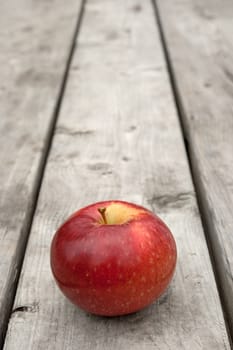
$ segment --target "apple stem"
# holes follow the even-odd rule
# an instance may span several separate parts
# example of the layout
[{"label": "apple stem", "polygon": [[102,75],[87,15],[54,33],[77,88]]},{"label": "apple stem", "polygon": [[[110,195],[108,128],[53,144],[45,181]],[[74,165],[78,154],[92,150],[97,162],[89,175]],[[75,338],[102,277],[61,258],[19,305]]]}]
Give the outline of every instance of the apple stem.
[{"label": "apple stem", "polygon": [[98,208],[98,210],[102,217],[105,225],[106,223],[107,225],[106,213],[105,215],[106,209],[106,207],[101,207],[103,208]]}]

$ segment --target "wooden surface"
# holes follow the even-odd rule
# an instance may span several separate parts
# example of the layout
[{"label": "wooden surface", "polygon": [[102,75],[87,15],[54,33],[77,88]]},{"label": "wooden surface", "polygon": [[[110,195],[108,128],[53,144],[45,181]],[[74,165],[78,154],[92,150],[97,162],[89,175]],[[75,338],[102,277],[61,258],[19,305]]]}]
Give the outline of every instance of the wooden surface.
[{"label": "wooden surface", "polygon": [[[139,350],[161,349],[230,349],[219,299],[198,209],[179,122],[175,106],[159,34],[150,0],[139,3],[133,0],[101,0],[87,2],[77,48],[72,64],[67,88],[63,99],[60,113],[33,223],[4,349],[8,350],[33,349],[129,349]],[[114,198],[132,201],[152,209],[164,219],[174,234],[178,248],[178,262],[176,274],[171,286],[158,302],[145,310],[129,316],[110,319],[91,316],[70,304],[58,290],[51,275],[49,263],[49,248],[54,231],[69,214],[86,204],[101,200]]]},{"label": "wooden surface", "polygon": [[[22,0],[8,0],[0,2],[0,102],[0,185],[0,293],[0,347],[2,341],[5,325],[14,295],[20,265],[23,255],[36,197],[44,156],[48,144],[56,106],[76,25],[80,2],[70,0],[69,7],[64,8],[63,1],[55,0],[52,5],[49,1],[33,2]],[[56,6],[56,12],[52,11]]]},{"label": "wooden surface", "polygon": [[233,43],[232,39],[233,27],[233,4],[231,0],[215,1],[178,1],[158,0],[160,16],[176,82],[177,88],[183,108],[183,120],[190,153],[195,180],[201,203],[204,219],[207,225],[207,232],[214,259],[217,274],[220,284],[220,290],[232,335],[233,335],[233,216],[232,212],[233,200],[233,127],[232,107],[233,85]]}]

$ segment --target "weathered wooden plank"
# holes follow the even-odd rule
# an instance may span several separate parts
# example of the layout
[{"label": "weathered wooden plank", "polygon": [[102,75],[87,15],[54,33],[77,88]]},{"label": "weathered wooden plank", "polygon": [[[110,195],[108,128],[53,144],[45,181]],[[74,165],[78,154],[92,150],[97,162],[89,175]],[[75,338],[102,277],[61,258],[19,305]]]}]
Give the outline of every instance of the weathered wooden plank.
[{"label": "weathered wooden plank", "polygon": [[68,7],[64,7],[63,0],[47,1],[8,0],[0,2],[0,101],[0,163],[1,167],[0,174],[0,294],[0,347],[3,340],[4,332],[14,295],[17,279],[29,228],[44,159],[55,115],[54,111],[57,103],[70,50],[77,21],[77,15],[80,10],[81,1],[71,0]]},{"label": "weathered wooden plank", "polygon": [[[87,2],[78,44],[59,118],[34,220],[18,290],[5,344],[5,350],[35,349],[115,349],[149,350],[154,349],[229,349],[229,345],[220,304],[198,211],[184,146],[167,73],[166,66],[150,0],[140,3],[135,0],[100,0]],[[175,279],[166,294],[154,305],[140,312],[130,316],[110,319],[91,316],[76,308],[63,297],[55,285],[49,267],[49,247],[55,229],[71,212],[89,203],[110,198],[123,199],[147,206],[160,214],[173,231],[177,242],[179,259]]]},{"label": "weathered wooden plank", "polygon": [[162,25],[176,83],[176,87],[179,94],[179,103],[182,104],[184,126],[191,158],[194,175],[203,211],[204,219],[207,225],[208,237],[213,254],[220,285],[220,289],[231,332],[233,336],[233,217],[232,213],[233,197],[233,129],[232,107],[233,85],[233,43],[232,39],[233,27],[233,4],[231,0],[215,1],[174,1],[158,1]]}]

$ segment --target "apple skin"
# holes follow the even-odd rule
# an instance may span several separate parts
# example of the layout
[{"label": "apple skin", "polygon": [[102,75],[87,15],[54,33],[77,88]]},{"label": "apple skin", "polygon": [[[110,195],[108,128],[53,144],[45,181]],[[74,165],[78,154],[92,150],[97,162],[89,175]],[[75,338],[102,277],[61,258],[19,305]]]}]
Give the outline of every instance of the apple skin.
[{"label": "apple skin", "polygon": [[[126,202],[113,200],[96,203],[88,206],[74,213],[57,231],[52,241],[51,248],[51,268],[55,279],[61,290],[68,299],[81,308],[93,314],[105,316],[114,316],[127,314],[135,312],[147,306],[157,299],[166,289],[174,273],[177,257],[177,253],[175,241],[168,227],[155,215],[150,211],[140,206]],[[106,223],[99,210],[104,207]]]}]

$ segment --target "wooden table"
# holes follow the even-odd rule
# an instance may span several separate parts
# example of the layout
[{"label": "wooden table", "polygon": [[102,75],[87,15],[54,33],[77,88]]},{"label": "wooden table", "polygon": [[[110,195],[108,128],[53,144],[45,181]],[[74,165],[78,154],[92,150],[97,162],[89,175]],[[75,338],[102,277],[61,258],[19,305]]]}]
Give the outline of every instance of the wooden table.
[{"label": "wooden table", "polygon": [[[0,4],[0,185],[0,320],[1,344],[5,350],[77,350],[107,350],[230,349],[233,330],[233,66],[233,2],[229,0],[216,1],[186,0],[116,0],[40,0],[2,0]],[[51,274],[49,260],[50,243],[56,229],[69,214],[87,204],[106,199],[122,199],[140,204],[152,210],[164,219],[174,234],[178,248],[178,264],[172,285],[162,297],[149,308],[132,315],[110,319],[91,316],[70,304],[57,289]]]}]

